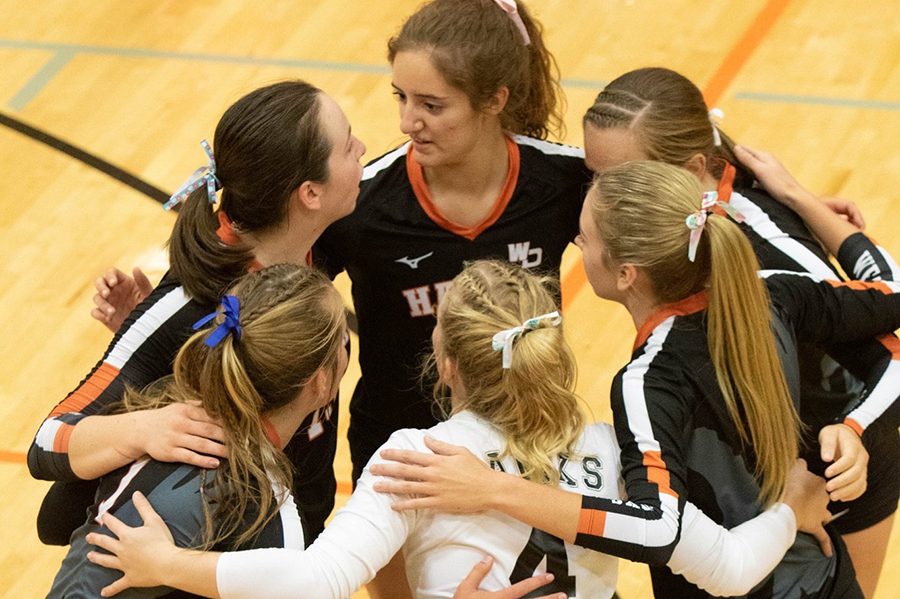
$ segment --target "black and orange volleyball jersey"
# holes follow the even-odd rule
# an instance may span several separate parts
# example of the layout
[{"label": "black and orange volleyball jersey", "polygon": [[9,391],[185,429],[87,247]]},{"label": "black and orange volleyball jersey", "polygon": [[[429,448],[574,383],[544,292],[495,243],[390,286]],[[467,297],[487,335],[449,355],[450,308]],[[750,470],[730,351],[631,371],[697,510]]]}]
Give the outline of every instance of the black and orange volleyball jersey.
[{"label": "black and orange volleyball jersey", "polygon": [[350,407],[352,416],[362,415],[366,421],[377,423],[385,432],[374,448],[381,444],[394,429],[431,427],[435,422],[431,390],[418,382],[423,357],[431,351],[430,339],[440,298],[467,261],[489,258],[506,260],[558,276],[563,251],[577,234],[579,214],[591,175],[583,164],[583,150],[522,136],[507,137],[509,164],[507,181],[490,214],[475,227],[462,227],[445,219],[432,202],[420,166],[413,160],[409,143],[371,162],[365,169],[356,212],[332,225],[315,245],[315,255],[332,274],[346,269],[352,282],[353,300],[359,323],[361,378]]}]

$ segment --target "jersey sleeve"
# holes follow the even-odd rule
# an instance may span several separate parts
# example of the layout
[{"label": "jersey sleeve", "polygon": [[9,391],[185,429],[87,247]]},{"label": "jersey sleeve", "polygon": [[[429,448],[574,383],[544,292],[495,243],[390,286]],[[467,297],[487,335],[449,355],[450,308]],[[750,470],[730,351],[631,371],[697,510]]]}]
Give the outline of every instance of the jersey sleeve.
[{"label": "jersey sleeve", "polygon": [[[307,599],[330,599],[350,596],[358,588],[372,579],[402,546],[413,527],[417,516],[415,512],[397,512],[390,508],[397,496],[376,493],[373,488],[375,477],[368,472],[371,465],[382,461],[377,451],[363,473],[348,503],[337,512],[333,520],[306,551],[267,549],[225,553],[219,558],[217,568],[217,586],[222,599],[258,598],[269,599],[303,597]],[[383,447],[420,450],[427,450],[421,440],[415,441],[416,432],[406,430],[395,432]]]},{"label": "jersey sleeve", "polygon": [[78,422],[88,416],[101,414],[123,397],[126,385],[139,389],[171,372],[175,355],[191,332],[191,327],[202,314],[202,310],[188,298],[180,286],[160,285],[129,317],[112,341],[103,357],[85,379],[61,402],[55,407],[41,425],[28,451],[28,464],[31,474],[36,478],[50,480],[78,480],[69,463],[68,448],[71,433]]},{"label": "jersey sleeve", "polygon": [[900,283],[891,281],[852,282],[818,281],[807,274],[763,272],[776,311],[791,325],[800,340],[828,345],[828,352],[837,362],[865,384],[866,392],[846,410],[840,420],[860,434],[875,420],[889,414],[895,420],[898,408],[896,403],[900,389],[900,341],[892,333],[900,324]]},{"label": "jersey sleeve", "polygon": [[749,239],[762,268],[766,269],[807,272],[826,279],[837,278],[838,274],[831,265],[825,251],[810,231],[801,217],[775,199],[763,189],[754,188],[733,193],[728,202],[746,218],[740,226]]},{"label": "jersey sleeve", "polygon": [[796,521],[792,510],[785,503],[776,504],[761,514],[729,530],[716,523],[690,502],[684,506],[681,537],[667,565],[672,571],[714,596],[741,596],[748,593],[770,574],[783,558],[794,541],[796,533]]},{"label": "jersey sleeve", "polygon": [[761,271],[760,276],[765,280],[774,308],[791,326],[797,335],[798,340],[821,344],[854,342],[893,332],[900,324],[900,283],[888,281],[865,282],[857,281],[844,282],[821,280],[805,273],[791,273],[780,271]]},{"label": "jersey sleeve", "polygon": [[679,538],[687,475],[684,432],[691,427],[689,406],[679,391],[658,372],[653,360],[661,349],[664,338],[656,331],[650,337],[641,353],[616,377],[611,391],[616,432],[621,450],[621,463],[627,501],[584,496],[576,540],[577,545],[633,560],[661,566],[668,562]]},{"label": "jersey sleeve", "polygon": [[838,251],[837,258],[844,271],[853,279],[865,281],[874,281],[878,280],[893,281],[900,280],[900,269],[890,254],[863,233],[859,232],[852,235],[844,241]]}]

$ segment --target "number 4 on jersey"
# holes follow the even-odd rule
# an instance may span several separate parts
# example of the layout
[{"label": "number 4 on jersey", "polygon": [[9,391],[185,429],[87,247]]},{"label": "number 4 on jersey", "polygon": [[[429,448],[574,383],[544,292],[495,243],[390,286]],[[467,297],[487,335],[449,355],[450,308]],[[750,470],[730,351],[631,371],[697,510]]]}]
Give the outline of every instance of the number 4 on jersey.
[{"label": "number 4 on jersey", "polygon": [[538,529],[532,529],[531,535],[527,544],[519,556],[515,566],[510,576],[510,583],[514,584],[532,576],[542,561],[546,556],[546,571],[554,575],[554,581],[530,593],[524,597],[538,597],[553,593],[564,593],[569,597],[575,597],[576,587],[576,581],[575,576],[569,576],[567,554],[564,542],[559,538]]}]

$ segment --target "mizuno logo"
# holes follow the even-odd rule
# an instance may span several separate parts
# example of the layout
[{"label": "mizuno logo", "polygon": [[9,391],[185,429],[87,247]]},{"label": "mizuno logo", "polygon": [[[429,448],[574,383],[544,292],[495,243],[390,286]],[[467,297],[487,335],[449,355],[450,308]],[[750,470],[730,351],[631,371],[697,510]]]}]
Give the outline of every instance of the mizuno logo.
[{"label": "mizuno logo", "polygon": [[433,251],[416,258],[405,257],[395,260],[395,262],[404,264],[408,266],[412,269],[417,269],[421,261],[433,255]]}]

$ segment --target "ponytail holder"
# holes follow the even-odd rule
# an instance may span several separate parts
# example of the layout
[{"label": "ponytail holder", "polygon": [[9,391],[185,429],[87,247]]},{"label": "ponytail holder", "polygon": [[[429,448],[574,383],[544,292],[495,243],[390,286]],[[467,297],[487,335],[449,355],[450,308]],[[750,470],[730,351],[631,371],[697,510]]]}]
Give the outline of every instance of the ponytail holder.
[{"label": "ponytail holder", "polygon": [[494,0],[497,5],[505,12],[507,13],[523,37],[524,43],[526,46],[531,44],[531,40],[524,23],[518,12],[517,5],[515,0]]},{"label": "ponytail holder", "polygon": [[694,262],[700,238],[706,223],[709,213],[718,208],[735,221],[739,223],[743,222],[745,218],[742,214],[729,204],[718,200],[718,195],[716,191],[703,192],[700,210],[687,216],[685,221],[686,225],[691,232],[690,235],[688,254],[689,261]]},{"label": "ponytail holder", "polygon": [[200,144],[207,156],[208,164],[197,169],[168,200],[163,206],[166,211],[181,203],[187,198],[190,193],[204,185],[206,185],[209,202],[214,205],[217,201],[216,194],[216,190],[222,186],[216,175],[216,164],[213,152],[208,142],[204,138]]},{"label": "ponytail holder", "polygon": [[[233,333],[236,341],[240,339],[241,335],[241,328],[239,318],[239,301],[237,297],[233,295],[227,295],[222,298],[221,306],[224,319],[212,333],[208,336],[204,342],[208,347],[212,348],[218,345],[229,333]],[[219,312],[217,311],[202,318],[193,325],[193,330],[198,330],[218,316]]]},{"label": "ponytail holder", "polygon": [[724,119],[724,112],[718,108],[713,108],[708,111],[708,115],[712,128],[714,143],[715,147],[720,147],[722,144],[721,136],[718,127],[718,122]]},{"label": "ponytail holder", "polygon": [[492,347],[493,351],[502,351],[502,368],[507,369],[511,368],[512,352],[512,348],[514,340],[528,331],[537,329],[542,321],[547,321],[550,326],[558,326],[562,320],[558,310],[550,313],[534,317],[525,321],[522,325],[501,331],[495,334],[492,339]]}]

